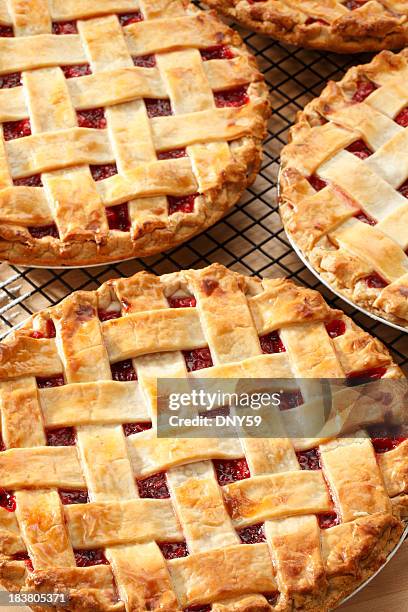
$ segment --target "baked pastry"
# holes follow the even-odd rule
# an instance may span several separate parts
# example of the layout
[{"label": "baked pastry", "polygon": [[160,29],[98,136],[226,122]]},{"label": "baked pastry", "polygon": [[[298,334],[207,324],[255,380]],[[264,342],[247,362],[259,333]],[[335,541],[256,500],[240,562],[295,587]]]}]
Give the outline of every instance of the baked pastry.
[{"label": "baked pastry", "polygon": [[237,33],[225,26],[210,12],[203,12],[183,0],[158,2],[154,0],[80,1],[13,0],[0,6],[0,127],[0,259],[27,265],[79,265],[99,263],[152,254],[174,246],[214,223],[237,201],[247,185],[253,181],[260,166],[262,141],[269,112],[267,88],[255,62]]},{"label": "baked pastry", "polygon": [[400,48],[406,46],[408,41],[408,2],[404,0],[310,0],[303,1],[289,0],[206,0],[206,4],[218,10],[249,29],[265,34],[283,42],[303,47],[332,51],[339,53],[350,53]]},{"label": "baked pastry", "polygon": [[281,153],[280,210],[286,231],[314,268],[332,287],[359,306],[402,326],[408,327],[408,166],[405,142],[408,123],[408,97],[405,93],[405,80],[408,75],[408,51],[397,54],[382,52],[371,63],[352,68],[339,83],[330,82],[319,97],[311,102],[299,114],[290,135],[290,142]]},{"label": "baked pastry", "polygon": [[34,315],[24,327],[8,336],[0,351],[0,395],[4,451],[0,453],[0,584],[11,590],[50,592],[70,590],[70,605],[63,610],[113,612],[157,610],[231,612],[309,610],[323,612],[334,605],[379,567],[400,537],[403,526],[400,517],[408,514],[407,496],[408,440],[380,438],[374,433],[323,442],[278,438],[182,439],[156,438],[156,377],[347,377],[350,382],[403,376],[383,345],[359,328],[340,311],[331,309],[319,294],[284,279],[264,280],[247,278],[216,264],[202,270],[191,270],[158,277],[145,273],[104,283],[96,292],[75,292],[58,305]]}]

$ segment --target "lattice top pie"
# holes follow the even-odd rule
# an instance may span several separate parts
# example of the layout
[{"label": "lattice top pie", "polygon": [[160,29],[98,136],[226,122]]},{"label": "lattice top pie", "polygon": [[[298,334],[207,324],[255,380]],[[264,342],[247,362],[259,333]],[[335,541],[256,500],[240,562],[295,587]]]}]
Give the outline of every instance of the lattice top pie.
[{"label": "lattice top pie", "polygon": [[284,42],[301,46],[344,53],[400,48],[406,46],[408,39],[408,0],[232,0],[206,0],[206,4],[215,8],[247,27],[273,37]]},{"label": "lattice top pie", "polygon": [[[195,611],[232,612],[305,609],[322,612],[332,606],[378,568],[401,534],[401,516],[408,513],[408,439],[378,439],[378,432],[324,442],[283,438],[177,439],[156,438],[155,380],[159,377],[347,377],[349,382],[402,377],[385,348],[338,310],[331,309],[317,292],[296,286],[290,280],[253,280],[214,265],[199,271],[192,270],[156,277],[145,273],[109,282],[93,292],[75,292],[56,307],[40,312],[1,345],[0,376],[1,427],[4,451],[0,453],[0,583],[11,590],[71,591],[70,611]],[[302,390],[288,404],[288,410],[297,410]]]},{"label": "lattice top pie", "polygon": [[238,36],[209,12],[202,12],[184,0],[111,0],[107,1],[55,0],[0,0],[0,258],[18,263],[48,265],[89,264],[135,256],[143,256],[171,247],[213,223],[236,202],[259,168],[262,142],[269,110],[266,87],[253,59]]},{"label": "lattice top pie", "polygon": [[319,98],[312,101],[299,115],[291,133],[291,143],[282,150],[281,211],[286,230],[307,257],[314,268],[337,290],[360,306],[403,326],[408,326],[408,160],[407,152],[408,140],[408,51],[396,55],[385,51],[368,64],[352,68],[339,83],[330,82]]}]

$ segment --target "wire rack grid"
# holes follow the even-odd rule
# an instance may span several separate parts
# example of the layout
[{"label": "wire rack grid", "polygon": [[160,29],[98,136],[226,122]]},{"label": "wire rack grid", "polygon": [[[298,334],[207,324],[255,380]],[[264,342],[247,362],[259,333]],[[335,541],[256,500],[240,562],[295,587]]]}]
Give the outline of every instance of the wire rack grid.
[{"label": "wire rack grid", "polygon": [[312,275],[290,247],[282,227],[277,206],[276,189],[280,150],[287,140],[288,130],[297,113],[310,99],[319,94],[328,79],[339,79],[352,64],[363,63],[370,59],[369,55],[344,56],[290,48],[257,34],[241,31],[248,46],[256,56],[260,67],[270,88],[273,113],[265,146],[263,165],[257,180],[241,199],[240,203],[213,227],[176,249],[144,260],[134,260],[113,265],[88,268],[55,270],[16,267],[5,263],[0,264],[0,339],[35,311],[55,304],[75,289],[94,289],[109,278],[128,276],[143,269],[159,274],[190,267],[199,268],[216,261],[245,274],[271,277],[288,276],[307,286],[320,290],[330,304],[347,312],[355,322],[382,340],[391,350],[397,362],[408,372],[408,335],[376,321],[357,311],[335,296]]}]

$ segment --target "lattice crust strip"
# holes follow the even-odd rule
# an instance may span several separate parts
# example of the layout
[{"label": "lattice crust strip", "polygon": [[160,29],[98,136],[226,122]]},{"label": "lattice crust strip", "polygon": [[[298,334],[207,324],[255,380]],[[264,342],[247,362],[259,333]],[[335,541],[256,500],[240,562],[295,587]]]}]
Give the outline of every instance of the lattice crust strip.
[{"label": "lattice crust strip", "polygon": [[369,64],[352,68],[339,83],[331,82],[319,97],[307,106],[292,130],[292,142],[282,151],[281,211],[286,230],[291,235],[315,268],[332,286],[359,305],[402,326],[408,326],[408,164],[405,157],[408,140],[408,89],[406,85],[408,53],[404,50],[397,55],[384,51]]},{"label": "lattice crust strip", "polygon": [[121,2],[49,2],[45,0],[0,1],[0,183],[0,256],[18,263],[59,264],[95,263],[161,251],[178,243],[211,224],[236,202],[248,184],[254,179],[261,160],[261,141],[265,134],[268,114],[267,89],[254,61],[237,34],[219,21],[212,12],[203,12],[182,0],[155,2],[148,0]]},{"label": "lattice crust strip", "polygon": [[340,311],[330,309],[319,294],[283,279],[261,280],[246,278],[216,264],[209,267],[157,277],[144,273],[106,283],[95,292],[75,292],[57,306],[34,315],[22,329],[12,333],[0,348],[0,408],[3,451],[0,455],[0,583],[9,590],[71,590],[71,611],[213,610],[222,611],[311,609],[327,610],[377,568],[399,539],[407,509],[408,441],[394,440],[380,449],[372,429],[338,440],[290,440],[285,433],[285,419],[295,420],[310,392],[310,384],[302,384],[295,402],[274,417],[282,432],[281,439],[156,439],[156,377],[348,377],[349,382],[403,376],[382,344],[360,329]]}]

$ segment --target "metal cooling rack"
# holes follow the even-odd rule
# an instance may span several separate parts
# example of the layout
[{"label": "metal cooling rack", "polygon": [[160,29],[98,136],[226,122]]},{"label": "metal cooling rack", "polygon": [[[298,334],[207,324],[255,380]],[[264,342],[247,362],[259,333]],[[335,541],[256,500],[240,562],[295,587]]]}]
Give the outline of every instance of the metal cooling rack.
[{"label": "metal cooling rack", "polygon": [[378,337],[391,349],[397,362],[404,366],[408,374],[408,335],[377,322],[352,308],[335,296],[309,272],[291,248],[283,231],[276,202],[276,182],[279,166],[279,153],[287,138],[287,133],[296,113],[313,97],[318,95],[328,79],[339,79],[352,63],[363,63],[369,60],[369,55],[341,56],[285,47],[264,37],[242,31],[247,44],[256,56],[270,88],[274,113],[270,124],[269,133],[264,149],[264,160],[262,170],[255,183],[244,195],[240,203],[215,226],[184,245],[166,253],[143,260],[135,260],[118,264],[85,269],[30,269],[0,264],[0,339],[33,312],[55,304],[72,291],[80,289],[93,289],[110,278],[130,275],[143,269],[159,274],[190,267],[198,268],[217,261],[245,274],[271,277],[288,276],[307,286],[320,290],[330,304],[347,312],[358,324]]}]

